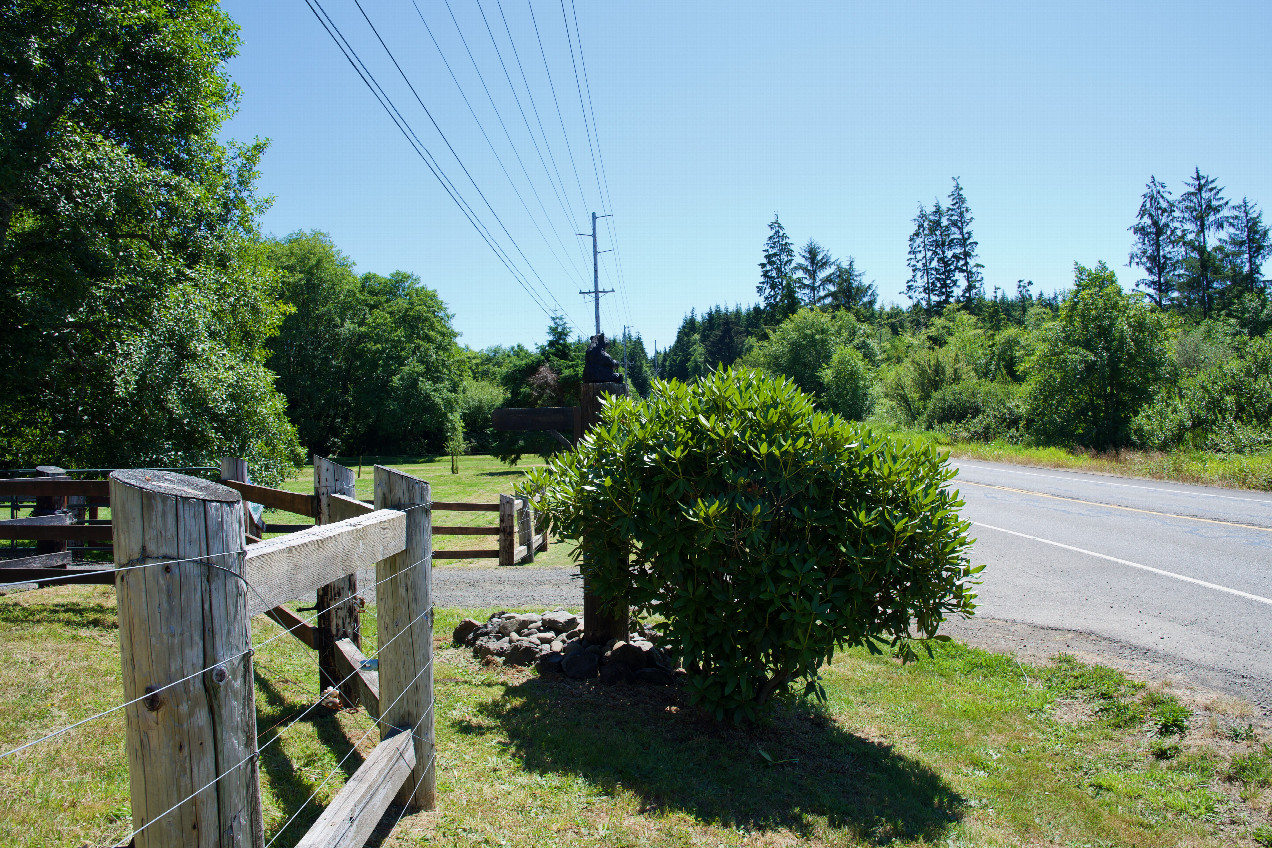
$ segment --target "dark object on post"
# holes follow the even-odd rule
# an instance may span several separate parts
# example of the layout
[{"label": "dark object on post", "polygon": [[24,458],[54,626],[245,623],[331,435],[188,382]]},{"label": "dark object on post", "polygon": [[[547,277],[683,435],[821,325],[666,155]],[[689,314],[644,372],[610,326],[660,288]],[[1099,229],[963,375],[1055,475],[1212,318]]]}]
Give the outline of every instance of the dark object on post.
[{"label": "dark object on post", "polygon": [[622,383],[624,379],[622,374],[616,370],[617,364],[605,349],[605,337],[603,333],[592,337],[586,352],[584,369],[582,377],[582,383]]}]

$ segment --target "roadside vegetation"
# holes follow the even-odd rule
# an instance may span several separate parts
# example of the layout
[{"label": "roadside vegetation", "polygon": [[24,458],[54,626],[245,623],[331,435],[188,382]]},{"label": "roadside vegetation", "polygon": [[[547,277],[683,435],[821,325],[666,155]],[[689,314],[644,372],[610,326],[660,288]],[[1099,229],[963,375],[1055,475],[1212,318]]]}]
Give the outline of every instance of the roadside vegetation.
[{"label": "roadside vegetation", "polygon": [[[1247,705],[1226,698],[1181,702],[1182,694],[1063,656],[1040,668],[950,642],[934,645],[934,656],[906,666],[857,648],[839,654],[821,673],[828,700],[819,706],[795,697],[779,698],[760,722],[741,728],[718,723],[688,703],[685,690],[543,679],[524,669],[482,664],[444,637],[464,617],[486,618],[492,610],[438,610],[437,719],[440,805],[437,813],[406,814],[386,846],[556,845],[968,845],[1075,844],[1220,846],[1268,844],[1272,787],[1272,738]],[[0,749],[12,746],[120,702],[114,592],[102,587],[63,587],[7,597],[0,604],[0,662],[21,672],[0,693]],[[122,717],[117,715],[0,761],[0,842],[15,847],[109,845],[130,828]],[[318,804],[330,800],[376,739],[365,713],[322,706],[300,718],[261,757],[268,838],[315,793]],[[256,659],[258,727],[262,746],[310,706],[318,691],[313,653],[294,639],[282,639],[262,649]],[[310,804],[274,844],[292,846],[318,813]],[[367,651],[374,649],[374,607],[363,616]],[[256,642],[278,633],[271,621],[254,620]],[[383,831],[403,812],[391,807]]]}]

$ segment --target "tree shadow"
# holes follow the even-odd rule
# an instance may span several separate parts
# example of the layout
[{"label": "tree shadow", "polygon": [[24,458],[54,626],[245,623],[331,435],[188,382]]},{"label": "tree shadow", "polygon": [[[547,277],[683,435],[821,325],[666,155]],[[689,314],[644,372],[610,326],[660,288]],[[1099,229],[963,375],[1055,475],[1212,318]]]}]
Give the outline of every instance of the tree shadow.
[{"label": "tree shadow", "polygon": [[498,471],[479,472],[474,476],[489,477],[499,477],[520,476],[524,476],[524,470],[518,469],[512,469],[508,470]]},{"label": "tree shadow", "polygon": [[295,845],[307,832],[324,809],[320,802],[308,800],[327,776],[329,768],[316,773],[314,768],[299,768],[283,749],[281,740],[269,744],[281,729],[293,722],[312,725],[320,746],[327,747],[340,765],[322,790],[327,794],[340,773],[346,781],[362,764],[364,759],[340,727],[334,711],[321,705],[302,715],[311,704],[294,704],[268,680],[256,672],[255,680],[261,696],[258,700],[258,746],[267,746],[261,750],[259,766],[262,777],[267,779],[281,816],[277,826],[281,828],[296,813],[296,817],[279,835],[278,831],[265,833],[268,839],[277,839],[277,845],[286,848]]},{"label": "tree shadow", "polygon": [[458,730],[470,734],[503,733],[527,770],[580,775],[607,793],[621,786],[643,796],[642,812],[681,811],[701,821],[750,830],[789,829],[805,837],[824,827],[847,830],[856,839],[884,845],[895,839],[941,840],[950,826],[961,818],[966,803],[935,771],[887,745],[854,734],[800,700],[780,703],[766,722],[745,729],[716,723],[686,703],[681,690],[642,686],[602,687],[598,682],[535,679],[510,689],[505,697],[486,705],[482,710],[491,722],[462,723]]},{"label": "tree shadow", "polygon": [[68,601],[32,604],[0,604],[0,624],[53,624],[61,626],[107,630],[118,630],[117,608],[105,604]]}]

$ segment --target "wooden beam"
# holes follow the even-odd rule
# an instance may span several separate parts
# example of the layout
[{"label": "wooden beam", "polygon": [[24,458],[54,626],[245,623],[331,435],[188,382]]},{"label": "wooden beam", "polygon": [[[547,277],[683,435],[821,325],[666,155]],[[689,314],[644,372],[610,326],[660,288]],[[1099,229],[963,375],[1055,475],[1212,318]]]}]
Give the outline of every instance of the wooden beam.
[{"label": "wooden beam", "polygon": [[357,771],[353,774],[305,835],[296,844],[296,848],[361,848],[368,840],[398,791],[410,777],[417,761],[410,732],[399,732],[376,746]]},{"label": "wooden beam", "polygon": [[341,494],[331,494],[329,498],[328,508],[330,512],[332,521],[339,521],[375,512],[375,507],[369,503]]},{"label": "wooden beam", "polygon": [[0,568],[0,584],[25,583],[35,583],[42,587],[49,586],[79,584],[102,585],[115,585],[116,579],[113,567],[106,563],[102,563],[96,566],[52,567],[8,567]]},{"label": "wooden beam", "polygon": [[516,561],[515,551],[516,545],[515,505],[516,501],[511,495],[501,494],[499,505],[499,565],[504,566],[512,566]]},{"label": "wooden beam", "polygon": [[72,496],[109,497],[109,482],[105,480],[86,480],[35,478],[0,479],[0,497],[65,497]]},{"label": "wooden beam", "polygon": [[479,559],[498,559],[501,552],[497,549],[478,549],[476,550],[435,550],[432,555],[434,560]]},{"label": "wooden beam", "polygon": [[67,516],[43,516],[35,518],[28,518],[0,521],[0,539],[13,540],[80,541],[112,541],[112,528],[108,526],[94,525],[72,525],[61,520]]},{"label": "wooden beam", "polygon": [[296,637],[311,649],[315,649],[314,627],[302,619],[294,612],[283,606],[278,606],[264,612],[265,615]]},{"label": "wooden beam", "polygon": [[10,559],[0,559],[0,568],[22,567],[27,568],[42,568],[65,567],[72,564],[73,556],[70,552],[54,552],[54,553]]},{"label": "wooden beam", "polygon": [[432,511],[468,511],[499,512],[499,503],[484,504],[474,503],[450,502],[439,502],[435,501],[432,505]]},{"label": "wooden beam", "polygon": [[221,484],[236,490],[247,500],[261,504],[265,507],[316,518],[318,511],[314,496],[254,485],[237,481],[225,480]]},{"label": "wooden beam", "polygon": [[447,526],[435,525],[432,529],[433,535],[464,535],[487,536],[497,536],[499,533],[499,528],[494,526],[486,527],[456,526]]},{"label": "wooden beam", "polygon": [[497,431],[519,431],[554,430],[570,432],[574,431],[575,407],[544,407],[542,408],[506,408],[494,410],[492,414],[493,429]]},{"label": "wooden beam", "polygon": [[249,615],[256,615],[288,601],[306,598],[319,587],[371,565],[403,550],[406,524],[404,513],[394,510],[381,510],[369,515],[320,526],[252,545],[247,551],[244,568],[245,578],[254,591],[248,596]]},{"label": "wooden beam", "polygon": [[361,650],[348,639],[341,639],[336,642],[336,667],[340,675],[339,680],[348,680],[358,688],[359,702],[367,711],[373,719],[379,719],[379,685],[378,672],[365,666],[367,661]]},{"label": "wooden beam", "polygon": [[264,527],[264,533],[290,533],[297,532],[311,528],[314,524],[266,524]]}]

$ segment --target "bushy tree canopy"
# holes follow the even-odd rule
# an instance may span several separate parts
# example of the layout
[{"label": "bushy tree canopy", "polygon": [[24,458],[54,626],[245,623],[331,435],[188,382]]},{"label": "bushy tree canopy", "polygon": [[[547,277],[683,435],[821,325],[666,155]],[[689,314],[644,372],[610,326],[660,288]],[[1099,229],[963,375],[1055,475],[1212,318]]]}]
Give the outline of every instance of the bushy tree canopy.
[{"label": "bushy tree canopy", "polygon": [[264,363],[264,344],[284,316],[255,243],[255,219],[264,205],[252,193],[263,142],[244,147],[220,142],[217,134],[235,106],[237,91],[222,70],[238,46],[235,27],[214,2],[52,3],[10,0],[0,14],[0,93],[0,355],[6,363],[0,385],[0,461],[17,465],[36,463],[115,465],[209,462],[221,453],[246,455],[258,476],[273,477],[299,452]]},{"label": "bushy tree canopy", "polygon": [[1047,442],[1105,448],[1122,446],[1130,443],[1132,419],[1169,377],[1172,364],[1170,353],[1171,324],[1169,318],[1147,307],[1138,296],[1125,294],[1118,285],[1115,274],[1101,262],[1094,269],[1075,264],[1075,291],[1062,303],[1058,320],[1046,326],[1031,369],[1027,416],[1031,430]]},{"label": "bushy tree canopy", "polygon": [[630,603],[636,610],[665,617],[668,638],[688,667],[703,672],[691,677],[690,695],[719,717],[749,718],[768,697],[801,680],[806,694],[819,692],[817,673],[839,647],[887,642],[912,657],[911,633],[933,638],[946,615],[972,612],[973,604],[966,523],[957,516],[961,501],[945,484],[954,474],[935,451],[892,440],[822,411],[789,381],[731,368],[690,383],[657,382],[648,399],[615,398],[604,408],[602,421],[574,451],[554,456],[548,468],[532,472],[529,489],[563,535],[580,541],[581,569],[605,604]]}]

